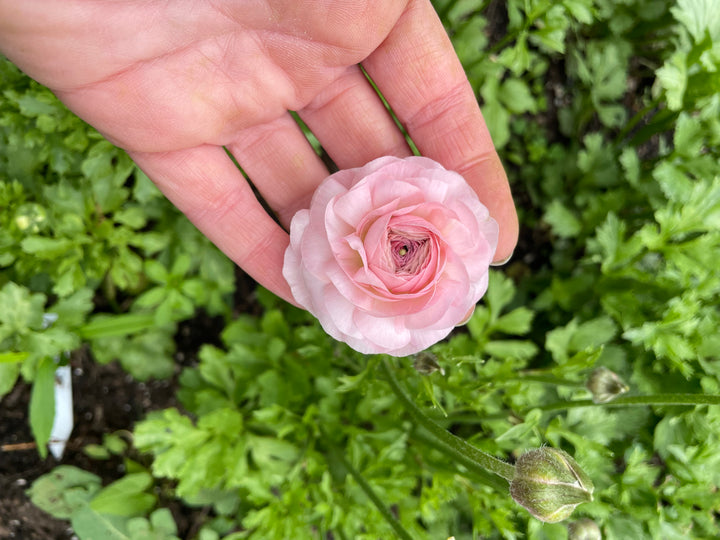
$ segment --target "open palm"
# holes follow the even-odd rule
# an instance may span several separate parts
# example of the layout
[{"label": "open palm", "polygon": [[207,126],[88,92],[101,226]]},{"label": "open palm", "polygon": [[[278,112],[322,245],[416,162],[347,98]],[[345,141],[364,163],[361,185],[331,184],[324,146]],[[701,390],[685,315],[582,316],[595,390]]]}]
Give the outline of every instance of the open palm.
[{"label": "open palm", "polygon": [[359,65],[371,76],[422,153],[463,174],[499,222],[501,234],[496,260],[508,257],[517,239],[517,221],[505,174],[495,152],[472,91],[448,39],[428,0],[310,0],[182,2],[149,1],[97,2],[90,0],[20,2],[0,0],[0,49],[23,70],[53,90],[65,104],[128,153],[169,198],[207,236],[260,283],[287,299],[292,297],[280,271],[289,236],[263,209],[228,153],[232,155],[286,228],[294,212],[308,205],[313,190],[328,173],[288,111],[297,111],[339,168],[357,167],[381,155],[410,155],[410,148]]}]

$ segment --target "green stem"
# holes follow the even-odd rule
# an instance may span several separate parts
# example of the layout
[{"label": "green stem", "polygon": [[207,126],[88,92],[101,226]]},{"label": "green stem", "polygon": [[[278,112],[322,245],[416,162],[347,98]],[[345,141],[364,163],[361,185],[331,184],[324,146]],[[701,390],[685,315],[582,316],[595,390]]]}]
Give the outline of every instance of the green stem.
[{"label": "green stem", "polygon": [[[580,387],[585,386],[583,382],[566,379],[552,375],[548,375],[534,372],[524,372],[520,371],[517,376],[513,376],[503,377],[498,380],[501,382],[534,382],[554,385],[559,386],[565,386]],[[488,381],[492,382],[496,382],[498,379],[487,378]]]},{"label": "green stem", "polygon": [[634,114],[634,116],[628,120],[622,130],[618,134],[615,139],[615,145],[617,146],[621,144],[625,138],[639,122],[643,119],[653,110],[659,106],[660,101],[658,99],[654,99],[640,110]]},{"label": "green stem", "polygon": [[561,410],[565,409],[596,406],[609,407],[632,406],[663,405],[678,405],[682,406],[711,405],[720,404],[720,395],[698,394],[669,394],[659,394],[639,396],[623,396],[606,403],[596,403],[591,400],[583,400],[558,402],[538,407],[533,407],[544,411]]},{"label": "green stem", "polygon": [[399,538],[403,540],[412,540],[412,537],[402,525],[392,514],[388,508],[384,504],[365,479],[347,460],[341,452],[337,452],[337,456],[347,470],[384,518],[393,529]]},{"label": "green stem", "polygon": [[478,477],[481,482],[503,493],[507,493],[508,487],[508,483],[496,475],[489,472],[475,461],[469,458],[463,453],[458,451],[452,447],[447,445],[428,433],[426,430],[421,428],[413,431],[411,438],[435,449],[447,456],[450,456],[453,460],[462,465],[469,471]]},{"label": "green stem", "polygon": [[463,454],[466,458],[476,463],[480,467],[509,481],[514,477],[514,466],[480,450],[458,437],[447,431],[428,417],[407,395],[400,386],[387,360],[383,360],[381,364],[390,385],[397,398],[420,425],[443,444],[457,453]]}]

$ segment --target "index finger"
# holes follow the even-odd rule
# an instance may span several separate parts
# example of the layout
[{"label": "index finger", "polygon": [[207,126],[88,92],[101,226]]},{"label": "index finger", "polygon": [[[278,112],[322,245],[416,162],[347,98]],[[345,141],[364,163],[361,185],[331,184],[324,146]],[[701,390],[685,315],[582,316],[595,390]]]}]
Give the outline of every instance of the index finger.
[{"label": "index finger", "polygon": [[384,96],[422,154],[463,175],[498,223],[500,232],[495,261],[502,261],[511,255],[517,242],[518,232],[518,221],[507,178],[488,131],[475,96],[449,39],[429,0],[411,0],[398,22],[381,46],[362,63],[364,67]]}]

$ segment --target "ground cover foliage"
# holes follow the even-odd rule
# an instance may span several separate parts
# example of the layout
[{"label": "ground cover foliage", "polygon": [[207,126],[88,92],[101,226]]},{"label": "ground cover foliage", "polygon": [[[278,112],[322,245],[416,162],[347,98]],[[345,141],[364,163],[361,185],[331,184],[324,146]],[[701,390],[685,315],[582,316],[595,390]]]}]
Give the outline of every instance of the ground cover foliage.
[{"label": "ground cover foliage", "polygon": [[[177,390],[178,407],[152,412],[126,434],[108,433],[103,443],[82,450],[97,461],[120,456],[126,473],[107,486],[91,471],[61,465],[35,482],[28,494],[41,509],[70,522],[80,538],[172,539],[179,534],[168,500],[180,500],[188,512],[200,509],[203,517],[194,539],[378,539],[405,533],[412,538],[500,538],[565,539],[590,518],[608,539],[716,537],[720,510],[720,408],[711,397],[720,394],[719,326],[720,258],[720,16],[713,0],[436,0],[436,6],[477,94],[512,183],[522,225],[520,243],[511,264],[492,273],[489,291],[466,327],[419,357],[394,361],[361,355],[329,339],[311,318],[261,290],[255,294],[262,314],[237,313],[233,305],[234,267],[171,206],[127,157],[63,108],[48,91],[25,77],[5,60],[0,67],[0,397],[22,379],[34,383],[28,418],[43,453],[52,421],[53,359],[83,348],[102,364],[116,359],[140,381],[173,375],[176,326],[201,310],[226,322],[220,336],[202,347],[197,362],[181,370]],[[460,460],[419,424],[403,399],[404,393],[434,422],[488,453],[513,463],[522,452],[545,445],[564,450],[579,463],[595,484],[594,501],[580,505],[568,522],[544,525],[510,499],[506,486]],[[584,385],[599,366],[613,371],[630,389],[612,401],[621,383],[594,395]],[[49,325],[45,313],[58,314]]]}]

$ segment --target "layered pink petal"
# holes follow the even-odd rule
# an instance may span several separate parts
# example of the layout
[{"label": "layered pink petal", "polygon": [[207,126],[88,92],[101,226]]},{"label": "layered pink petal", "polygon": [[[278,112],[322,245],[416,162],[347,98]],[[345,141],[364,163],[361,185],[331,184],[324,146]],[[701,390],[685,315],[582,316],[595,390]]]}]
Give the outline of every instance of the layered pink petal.
[{"label": "layered pink petal", "polygon": [[403,356],[419,352],[447,336],[455,325],[465,322],[487,287],[489,266],[497,244],[498,226],[460,175],[446,170],[436,162],[423,157],[397,158],[388,156],[375,160],[360,168],[340,171],[327,178],[314,194],[310,209],[301,211],[293,218],[283,272],[297,301],[314,314],[329,334],[363,353],[381,353]]}]

